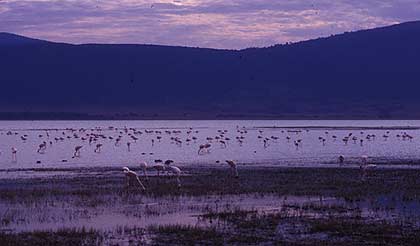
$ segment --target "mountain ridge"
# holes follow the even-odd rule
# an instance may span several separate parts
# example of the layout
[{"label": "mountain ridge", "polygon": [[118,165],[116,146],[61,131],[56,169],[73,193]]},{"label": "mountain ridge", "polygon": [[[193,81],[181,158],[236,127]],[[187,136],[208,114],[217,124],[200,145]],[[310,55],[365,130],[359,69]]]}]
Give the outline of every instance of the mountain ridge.
[{"label": "mountain ridge", "polygon": [[239,118],[244,115],[249,118],[346,118],[419,118],[420,100],[417,96],[420,74],[420,21],[367,30],[352,32],[311,40],[262,48],[251,48],[240,50],[225,50],[170,46],[126,44],[93,44],[71,45],[44,41],[41,45],[21,45],[15,48],[0,46],[0,64],[5,70],[1,78],[4,90],[12,92],[0,98],[0,112],[64,112],[83,113],[113,117],[117,115],[131,115],[135,118]]},{"label": "mountain ridge", "polygon": [[0,45],[19,45],[38,44],[43,44],[54,43],[49,41],[31,38],[24,36],[11,33],[4,32],[0,32]]},{"label": "mountain ridge", "polygon": [[269,49],[275,47],[286,45],[296,45],[330,38],[339,37],[343,35],[354,34],[358,34],[366,32],[372,32],[386,30],[391,30],[397,28],[399,29],[404,28],[413,28],[414,25],[416,28],[420,28],[420,20],[418,21],[410,21],[384,26],[368,29],[364,29],[352,31],[348,31],[343,33],[335,34],[329,35],[331,36],[326,36],[293,42],[287,42],[283,44],[274,44],[270,46],[262,47],[251,47],[240,49],[222,49],[218,48],[198,47],[189,46],[171,45],[150,44],[142,43],[87,43],[75,44],[64,42],[57,42],[41,39],[28,37],[26,36],[8,32],[0,32],[0,41],[5,38],[18,39],[25,39],[29,42],[41,42],[53,44],[63,44],[79,46],[93,45],[116,46],[114,45],[133,46],[139,46],[162,47],[182,48],[205,49],[209,50],[232,51],[243,51],[253,49]]}]

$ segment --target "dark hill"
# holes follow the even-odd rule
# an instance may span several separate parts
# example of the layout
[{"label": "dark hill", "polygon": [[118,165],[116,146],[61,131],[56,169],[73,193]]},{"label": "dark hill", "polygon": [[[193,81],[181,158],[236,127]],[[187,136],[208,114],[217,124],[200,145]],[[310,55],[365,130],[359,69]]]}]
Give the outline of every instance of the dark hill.
[{"label": "dark hill", "polygon": [[27,112],[27,116],[39,111],[85,113],[112,115],[118,113],[121,118],[281,118],[420,118],[420,22],[410,22],[392,26],[349,33],[291,44],[262,48],[245,49],[240,51],[145,45],[106,45],[98,44],[76,45],[53,43],[25,38],[8,34],[0,34],[0,58],[2,94],[0,98],[0,110],[4,112]]},{"label": "dark hill", "polygon": [[14,34],[8,33],[0,32],[0,45],[24,45],[39,44],[43,44],[50,43],[47,41],[29,38],[22,36]]}]

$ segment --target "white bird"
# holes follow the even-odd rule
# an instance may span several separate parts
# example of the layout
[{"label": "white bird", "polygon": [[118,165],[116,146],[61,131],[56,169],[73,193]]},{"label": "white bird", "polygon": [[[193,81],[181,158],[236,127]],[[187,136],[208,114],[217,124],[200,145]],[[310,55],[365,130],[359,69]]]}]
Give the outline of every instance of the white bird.
[{"label": "white bird", "polygon": [[46,151],[47,143],[45,141],[39,145],[39,149],[38,147],[37,153],[44,153],[45,149]]},{"label": "white bird", "polygon": [[209,148],[210,150],[211,144],[209,143],[201,145],[200,144],[198,152],[199,156],[200,154],[209,153]]},{"label": "white bird", "polygon": [[364,155],[362,157],[362,165],[361,163],[360,168],[362,172],[363,176],[365,176],[369,170],[376,169],[377,165],[373,164],[368,164],[368,156]]},{"label": "white bird", "polygon": [[12,152],[12,162],[17,162],[17,148],[13,147],[11,148]]},{"label": "white bird", "polygon": [[102,148],[103,144],[98,143],[100,144],[96,144],[96,147],[94,151],[96,153],[100,153],[101,151],[101,146]]},{"label": "white bird", "polygon": [[148,179],[147,172],[148,164],[145,162],[140,162],[140,168],[141,168],[146,179]]},{"label": "white bird", "polygon": [[173,174],[176,178],[177,182],[177,187],[179,188],[181,187],[180,176],[182,172],[179,167],[173,166],[167,166],[166,168],[168,172]]},{"label": "white bird", "polygon": [[165,170],[165,165],[161,164],[162,162],[162,160],[155,160],[155,162],[156,164],[151,167],[157,171],[157,176],[161,175],[160,174],[160,172],[164,172]]},{"label": "white bird", "polygon": [[126,184],[128,188],[130,185],[130,181],[132,180],[136,182],[141,188],[144,192],[146,189],[144,185],[143,185],[138,176],[136,172],[132,171],[127,167],[123,167],[123,172],[125,173],[126,177]]},{"label": "white bird", "polygon": [[232,160],[226,160],[226,162],[230,167],[232,176],[235,176],[233,177],[237,178],[239,177],[237,169],[237,167],[236,163]]},{"label": "white bird", "polygon": [[80,151],[83,146],[77,146],[76,145],[74,154],[72,158],[79,157],[80,157]]}]

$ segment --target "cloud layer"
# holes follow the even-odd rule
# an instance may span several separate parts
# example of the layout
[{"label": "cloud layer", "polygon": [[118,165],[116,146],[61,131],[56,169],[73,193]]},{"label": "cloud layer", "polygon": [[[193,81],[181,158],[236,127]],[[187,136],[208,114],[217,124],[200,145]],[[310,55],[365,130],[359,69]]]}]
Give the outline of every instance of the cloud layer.
[{"label": "cloud layer", "polygon": [[325,0],[178,0],[157,0],[153,1],[139,0],[0,0],[0,31],[15,33],[48,40],[75,43],[141,43],[236,49],[251,47],[258,47],[293,41],[297,41],[349,31],[387,25],[412,20],[420,19],[420,0],[339,0],[335,1]]}]

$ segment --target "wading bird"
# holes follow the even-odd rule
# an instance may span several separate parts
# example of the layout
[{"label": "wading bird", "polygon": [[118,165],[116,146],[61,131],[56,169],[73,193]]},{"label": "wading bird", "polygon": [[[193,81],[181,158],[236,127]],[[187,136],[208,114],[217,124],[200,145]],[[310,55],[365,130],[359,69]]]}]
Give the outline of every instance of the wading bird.
[{"label": "wading bird", "polygon": [[237,172],[237,167],[236,163],[232,160],[226,160],[226,162],[230,167],[232,177],[233,175],[235,178],[239,178],[238,171]]},{"label": "wading bird", "polygon": [[338,159],[339,159],[340,166],[341,165],[345,164],[344,163],[344,156],[342,155],[340,155]]},{"label": "wading bird", "polygon": [[175,166],[167,166],[166,169],[169,173],[171,173],[176,177],[177,183],[177,187],[180,188],[181,188],[180,176],[182,172],[181,172],[180,168],[179,168]]},{"label": "wading bird", "polygon": [[377,165],[373,164],[368,164],[368,156],[364,155],[360,158],[362,158],[362,162],[360,166],[360,171],[361,169],[362,175],[363,177],[367,175],[369,170],[376,169]]},{"label": "wading bird", "polygon": [[79,157],[80,157],[80,151],[83,146],[77,146],[76,145],[74,154],[72,158]]},{"label": "wading bird", "polygon": [[133,181],[137,183],[141,188],[144,192],[146,189],[144,185],[143,185],[138,176],[134,171],[132,171],[127,167],[123,167],[123,171],[126,176],[126,185],[128,189],[129,187],[131,182]]},{"label": "wading bird", "polygon": [[12,162],[17,162],[17,148],[13,147],[11,148],[12,152]]},{"label": "wading bird", "polygon": [[96,144],[96,147],[94,151],[96,153],[100,153],[101,151],[101,147],[104,145],[100,144]]},{"label": "wading bird", "polygon": [[142,170],[146,180],[147,178],[148,180],[147,172],[148,164],[145,162],[140,162],[140,167]]},{"label": "wading bird", "polygon": [[172,160],[166,160],[164,163],[167,168],[169,166],[173,163],[175,162]]},{"label": "wading bird", "polygon": [[160,176],[160,172],[164,172],[165,170],[165,165],[162,164],[162,160],[155,160],[155,165],[154,165],[151,167],[157,171],[157,176]]},{"label": "wading bird", "polygon": [[38,148],[37,153],[44,153],[46,149],[47,145],[47,144],[44,140],[44,142],[40,144]]},{"label": "wading bird", "polygon": [[198,154],[200,155],[205,153],[209,153],[209,148],[210,150],[211,144],[209,143],[205,144],[199,146]]}]

